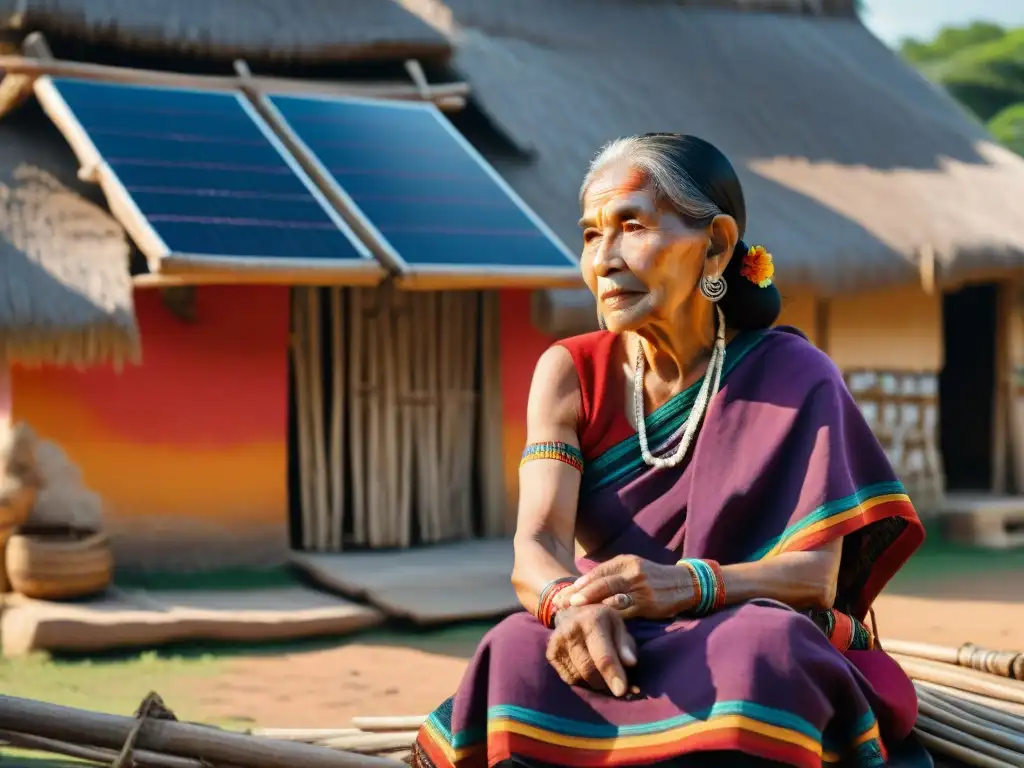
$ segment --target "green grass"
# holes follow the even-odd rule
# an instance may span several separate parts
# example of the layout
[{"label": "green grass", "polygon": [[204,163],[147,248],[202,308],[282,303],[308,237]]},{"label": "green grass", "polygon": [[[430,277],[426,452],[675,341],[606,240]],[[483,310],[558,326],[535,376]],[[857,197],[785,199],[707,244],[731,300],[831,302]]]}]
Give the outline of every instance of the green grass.
[{"label": "green grass", "polygon": [[926,525],[927,538],[924,544],[892,581],[892,586],[896,592],[903,586],[907,587],[924,582],[944,582],[963,576],[998,573],[1024,573],[1024,549],[1001,551],[964,546],[944,539],[935,525]]}]

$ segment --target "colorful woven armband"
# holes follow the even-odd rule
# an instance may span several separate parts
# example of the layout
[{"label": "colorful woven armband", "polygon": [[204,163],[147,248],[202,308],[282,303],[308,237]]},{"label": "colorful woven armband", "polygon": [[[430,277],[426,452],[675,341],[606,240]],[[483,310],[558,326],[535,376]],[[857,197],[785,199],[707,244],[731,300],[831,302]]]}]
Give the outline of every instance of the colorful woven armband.
[{"label": "colorful woven armband", "polygon": [[563,442],[549,442],[532,443],[526,446],[521,456],[520,468],[532,461],[544,459],[558,461],[566,464],[581,472],[583,468],[583,455],[579,448]]},{"label": "colorful woven armband", "polygon": [[823,611],[824,626],[822,628],[828,638],[831,645],[841,652],[849,650],[872,650],[874,646],[874,637],[871,631],[861,622],[852,616],[843,612],[834,610]]},{"label": "colorful woven armband", "polygon": [[724,581],[720,565],[717,561],[705,559],[695,559],[685,558],[677,561],[677,566],[684,567],[690,571],[695,595],[697,602],[691,613],[696,616],[701,617],[709,615],[725,606],[726,596]]}]

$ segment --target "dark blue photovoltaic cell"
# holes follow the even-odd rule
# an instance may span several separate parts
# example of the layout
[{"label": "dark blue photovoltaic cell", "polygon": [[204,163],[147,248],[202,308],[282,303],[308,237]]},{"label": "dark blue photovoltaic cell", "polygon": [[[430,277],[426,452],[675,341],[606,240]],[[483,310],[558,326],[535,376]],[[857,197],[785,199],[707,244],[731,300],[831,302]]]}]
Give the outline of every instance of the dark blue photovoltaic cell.
[{"label": "dark blue photovoltaic cell", "polygon": [[251,117],[236,94],[92,82],[70,79],[54,79],[54,85],[105,161],[111,167],[144,216],[172,253],[200,256],[366,261]]},{"label": "dark blue photovoltaic cell", "polygon": [[576,269],[576,262],[548,237],[464,146],[435,108],[414,104],[349,99],[274,95],[268,98],[291,128],[408,264],[427,266]]}]

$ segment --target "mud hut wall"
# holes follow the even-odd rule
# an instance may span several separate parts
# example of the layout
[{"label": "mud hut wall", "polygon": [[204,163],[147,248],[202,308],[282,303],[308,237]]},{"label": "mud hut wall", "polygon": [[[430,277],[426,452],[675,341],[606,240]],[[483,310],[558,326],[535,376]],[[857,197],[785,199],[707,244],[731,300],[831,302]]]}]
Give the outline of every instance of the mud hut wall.
[{"label": "mud hut wall", "polygon": [[137,290],[134,298],[143,341],[143,363],[117,373],[113,369],[13,368],[13,416],[31,422],[42,436],[58,441],[81,467],[86,483],[105,499],[107,526],[115,541],[117,565],[135,569],[182,570],[273,564],[284,561],[288,550],[287,440],[289,291],[285,286],[204,286],[197,289],[195,321],[187,322],[171,314],[156,290]]}]

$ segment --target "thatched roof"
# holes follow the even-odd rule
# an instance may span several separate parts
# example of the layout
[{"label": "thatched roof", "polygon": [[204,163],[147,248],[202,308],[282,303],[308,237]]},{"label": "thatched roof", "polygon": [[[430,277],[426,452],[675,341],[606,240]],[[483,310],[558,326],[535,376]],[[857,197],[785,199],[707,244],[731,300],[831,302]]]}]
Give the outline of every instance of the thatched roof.
[{"label": "thatched roof", "polygon": [[312,64],[384,58],[445,58],[451,50],[445,37],[392,0],[0,0],[0,28],[42,32],[49,37],[72,39],[81,43],[113,47],[128,52],[228,60],[241,57],[252,63]]},{"label": "thatched roof", "polygon": [[919,279],[918,260],[934,258],[938,279],[953,280],[1024,268],[1024,161],[995,145],[984,130],[948,97],[912,71],[841,6],[830,17],[693,8],[675,0],[589,0],[585,4],[544,0],[406,0],[458,43],[453,65],[472,87],[475,100],[494,126],[530,157],[527,162],[495,157],[494,164],[573,249],[579,245],[577,191],[589,158],[602,143],[623,135],[653,131],[679,131],[700,135],[719,145],[738,166],[748,198],[748,239],[766,244],[778,259],[780,286],[811,286],[823,295]]},{"label": "thatched roof", "polygon": [[48,363],[85,366],[108,362],[118,364],[139,358],[139,336],[134,314],[132,285],[129,274],[130,247],[123,230],[106,210],[99,187],[77,180],[77,164],[66,142],[33,99],[0,121],[0,358],[29,364]]}]

